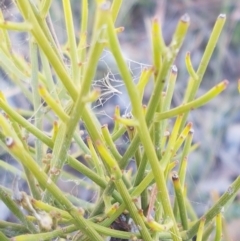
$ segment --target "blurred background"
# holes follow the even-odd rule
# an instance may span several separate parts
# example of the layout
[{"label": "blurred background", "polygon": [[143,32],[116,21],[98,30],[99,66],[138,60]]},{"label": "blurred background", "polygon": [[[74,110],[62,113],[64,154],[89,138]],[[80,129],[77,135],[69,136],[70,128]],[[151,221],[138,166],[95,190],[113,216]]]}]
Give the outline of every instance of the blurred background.
[{"label": "blurred background", "polygon": [[[190,51],[194,67],[197,68],[217,17],[221,13],[225,13],[227,17],[226,23],[202,82],[198,95],[205,93],[211,87],[225,79],[229,80],[229,86],[220,96],[202,108],[193,111],[189,120],[193,122],[194,131],[194,143],[200,143],[199,148],[190,155],[187,179],[193,185],[189,187],[190,198],[200,215],[212,205],[212,196],[216,192],[220,194],[226,191],[229,185],[240,173],[240,98],[237,86],[237,82],[240,77],[240,1],[232,0],[169,0],[133,0],[129,1],[123,0],[123,5],[115,26],[124,26],[125,30],[119,37],[125,58],[136,82],[142,69],[152,64],[151,53],[150,27],[152,18],[157,17],[162,26],[163,37],[167,44],[171,41],[172,35],[181,16],[186,13],[190,16],[191,24],[182,48],[175,63],[178,68],[178,78],[173,102],[174,106],[181,103],[188,80],[188,76],[185,66],[184,58],[187,51]],[[113,109],[115,105],[120,105],[123,114],[129,112],[129,102],[125,94],[123,85],[112,58],[105,50],[95,78],[94,85],[102,88],[104,95],[101,100],[93,106],[102,124],[110,122],[113,115]],[[24,108],[32,108],[16,87],[9,81],[8,76],[2,71],[0,75],[1,86],[13,106]],[[234,241],[240,236],[239,230],[240,222],[240,199],[238,196],[232,206],[225,211],[225,217],[229,224],[229,233]],[[62,17],[62,1],[54,0],[51,12],[53,24],[61,44],[65,44],[66,38],[66,33],[64,21]],[[28,58],[28,35],[24,33],[11,33],[14,49]],[[11,0],[0,0],[0,6],[6,19],[14,21],[22,21]],[[81,1],[71,0],[77,34],[80,25],[79,18],[81,11]],[[90,15],[89,28],[93,23],[94,1],[90,1]],[[3,152],[1,158],[6,158],[9,162],[13,161]],[[145,97],[146,102],[151,91],[150,85]],[[2,177],[8,179],[7,174]],[[112,89],[109,93],[109,85]]]}]

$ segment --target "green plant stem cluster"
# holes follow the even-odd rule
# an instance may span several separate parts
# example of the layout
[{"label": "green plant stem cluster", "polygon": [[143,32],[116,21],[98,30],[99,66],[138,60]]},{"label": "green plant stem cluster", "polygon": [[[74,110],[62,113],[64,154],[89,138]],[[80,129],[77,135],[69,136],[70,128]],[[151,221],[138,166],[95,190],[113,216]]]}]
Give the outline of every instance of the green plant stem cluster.
[{"label": "green plant stem cluster", "polygon": [[[165,44],[158,18],[153,20],[151,28],[153,67],[143,70],[137,84],[135,84],[124,58],[117,36],[124,28],[115,28],[114,24],[123,2],[119,0],[107,1],[95,0],[95,21],[91,33],[91,42],[88,35],[88,10],[90,1],[81,0],[81,28],[77,37],[74,29],[71,1],[62,1],[63,14],[66,26],[67,43],[64,48],[59,44],[51,22],[51,8],[54,1],[27,1],[15,0],[16,5],[24,20],[21,24],[4,20],[2,13],[0,15],[0,65],[31,103],[35,114],[35,122],[31,123],[16,110],[9,105],[4,94],[0,91],[0,108],[4,111],[0,116],[0,143],[4,150],[10,153],[24,167],[22,172],[0,161],[0,167],[20,176],[28,183],[30,194],[19,191],[16,183],[12,191],[0,185],[0,198],[21,223],[19,224],[0,222],[0,240],[37,240],[50,240],[60,236],[64,241],[69,237],[73,240],[104,240],[108,237],[133,240],[141,239],[145,241],[158,240],[171,240],[175,241],[190,240],[197,234],[197,240],[205,240],[215,229],[215,241],[220,240],[222,232],[222,210],[236,195],[240,187],[240,181],[238,177],[210,210],[198,219],[188,199],[185,180],[188,155],[196,147],[192,143],[194,123],[187,123],[187,117],[190,111],[204,105],[225,90],[229,81],[224,80],[200,97],[195,97],[223,27],[226,17],[222,14],[218,17],[198,68],[196,72],[191,64],[190,52],[185,55],[186,68],[190,77],[182,104],[171,109],[178,69],[173,64],[184,41],[190,22],[189,16],[185,15],[180,19],[169,45]],[[113,132],[109,131],[108,125],[101,125],[90,105],[101,97],[100,91],[93,88],[93,82],[104,47],[108,48],[111,53],[118,68],[131,103],[132,116],[121,116],[119,106],[115,108]],[[74,175],[63,170],[66,164],[90,180],[90,184],[81,179],[77,182],[84,187],[90,186],[97,194],[96,202],[91,203],[64,192],[57,184],[60,177],[77,180]],[[30,39],[30,63],[13,51],[8,31],[28,32]],[[129,137],[129,145],[122,155],[116,145],[116,141],[123,136],[126,131]],[[152,80],[153,88],[148,105],[142,105],[146,84]],[[171,175],[175,194],[174,205],[171,201],[168,188],[170,180]],[[86,143],[82,138],[79,122],[83,122],[88,135]],[[126,169],[132,157],[136,162],[136,172]],[[52,133],[44,133],[44,121],[52,123]],[[26,133],[31,133],[36,139],[33,147],[29,145]],[[123,217],[131,219],[137,231],[133,232]],[[78,150],[75,154],[70,152],[73,142],[77,145]],[[79,156],[86,160],[86,166],[75,158]],[[64,54],[69,59],[70,65],[65,63]],[[41,98],[45,101],[47,107],[41,106]],[[27,210],[29,216],[22,213],[21,208]],[[216,225],[214,230],[212,223],[215,219]],[[170,119],[176,120],[170,126]],[[114,228],[122,224],[124,228]]]}]

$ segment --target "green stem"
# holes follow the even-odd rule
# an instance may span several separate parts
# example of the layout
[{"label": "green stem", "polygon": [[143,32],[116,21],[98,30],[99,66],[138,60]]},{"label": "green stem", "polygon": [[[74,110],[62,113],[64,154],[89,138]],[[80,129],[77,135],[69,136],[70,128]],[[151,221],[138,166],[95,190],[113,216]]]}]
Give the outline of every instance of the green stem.
[{"label": "green stem", "polygon": [[[7,221],[0,220],[0,230],[2,230],[4,234],[5,234],[9,237],[11,237],[26,233],[27,232],[28,232],[27,228],[24,225],[10,222],[5,222]],[[9,241],[9,239],[7,240]]]},{"label": "green stem", "polygon": [[[79,35],[80,39],[77,49],[78,53],[79,63],[81,65],[83,65],[86,60],[87,41],[87,33],[88,15],[88,0],[82,0],[81,9],[81,22],[80,37]],[[83,66],[80,66],[80,71],[79,75],[80,77],[79,84],[81,81],[82,75],[84,70]]]},{"label": "green stem", "polygon": [[194,69],[192,65],[191,57],[190,56],[190,52],[187,52],[186,55],[185,59],[186,67],[190,76],[193,80],[194,81],[198,81],[198,76]]},{"label": "green stem", "polygon": [[[163,217],[163,213],[162,212],[163,210],[161,202],[161,193],[157,193],[156,198],[155,205],[154,209],[155,207],[155,211],[154,220],[158,223],[160,223]],[[160,237],[159,236],[160,233],[158,232],[154,232],[152,236],[154,238],[152,239],[158,241]]]},{"label": "green stem", "polygon": [[172,177],[174,187],[176,198],[178,205],[181,221],[184,231],[188,229],[188,221],[186,209],[185,204],[183,193],[179,178],[177,174],[174,174]]},{"label": "green stem", "polygon": [[111,13],[113,22],[115,22],[117,18],[118,14],[122,4],[122,0],[114,0],[112,3],[111,9]]},{"label": "green stem", "polygon": [[[234,182],[230,185],[228,189],[220,198],[211,209],[208,210],[207,213],[201,217],[206,219],[206,224],[212,220],[219,212],[221,212],[224,207],[225,206],[233,199],[238,192],[240,188],[240,176],[238,176]],[[187,231],[187,235],[189,239],[193,237],[197,232],[200,222],[201,218]]]},{"label": "green stem", "polygon": [[43,0],[41,4],[40,11],[41,17],[44,18],[48,15],[52,2],[52,0]]},{"label": "green stem", "polygon": [[[201,60],[198,68],[196,72],[197,73],[192,76],[195,78],[190,77],[187,88],[184,98],[183,103],[186,103],[193,100],[196,94],[202,80],[207,67],[209,63],[211,57],[215,48],[221,32],[225,23],[226,19],[226,15],[224,14],[220,14],[216,22],[212,31],[207,45]],[[188,109],[187,111],[184,115],[182,125],[182,128],[185,123],[189,112],[189,110]],[[195,79],[196,75],[198,79]]]},{"label": "green stem", "polygon": [[[36,184],[36,181],[34,177],[30,171],[24,166],[23,167],[25,174],[26,179],[30,190],[33,197],[37,199],[41,199],[41,195],[39,190]],[[27,144],[22,135],[22,133],[19,124],[13,120],[11,120],[12,126],[19,139],[21,140],[24,147],[26,151],[29,151],[29,149]]]},{"label": "green stem", "polygon": [[222,236],[222,217],[221,212],[217,214],[216,217],[216,231],[214,241],[220,241]]},{"label": "green stem", "polygon": [[155,121],[159,121],[164,119],[171,118],[177,115],[182,114],[187,112],[192,109],[197,108],[205,104],[212,99],[221,93],[227,87],[228,83],[228,81],[226,80],[224,81],[223,81],[214,87],[202,96],[192,101],[177,107],[165,112],[155,114],[154,122]]},{"label": "green stem", "polygon": [[200,222],[197,233],[197,237],[196,241],[202,241],[203,231],[204,231],[205,219],[204,218],[200,220]]},{"label": "green stem", "polygon": [[91,158],[93,161],[92,165],[95,169],[96,167],[97,174],[104,180],[106,179],[104,175],[105,171],[105,169],[102,162],[100,161],[95,149],[92,142],[90,138],[87,138],[87,141],[89,148],[91,156]]},{"label": "green stem", "polygon": [[51,95],[44,86],[40,85],[37,86],[37,87],[39,94],[47,104],[52,110],[53,111],[54,111],[58,118],[59,117],[65,124],[68,121],[69,117],[65,112],[63,108],[60,103],[57,102]]},{"label": "green stem", "polygon": [[[1,45],[5,44],[6,46],[7,52],[9,53],[9,57],[12,50],[11,49],[11,43],[8,32],[5,28],[0,28],[1,36],[1,41],[2,41]],[[5,20],[1,9],[0,11],[0,20],[4,22]]]},{"label": "green stem", "polygon": [[[138,168],[138,173],[137,171],[136,177],[134,182],[134,186],[140,185],[138,184],[144,179],[144,175],[146,170],[147,160],[148,162],[147,156],[145,151],[142,156],[142,158],[140,162],[140,164]],[[151,132],[151,129],[150,130]]]},{"label": "green stem", "polygon": [[[23,179],[26,180],[26,176],[25,176],[24,172],[23,172],[11,164],[6,162],[2,160],[0,160],[0,169],[4,169],[5,172],[9,172],[14,175],[18,176]],[[4,150],[7,151],[7,150],[8,149]]]},{"label": "green stem", "polygon": [[4,100],[0,99],[0,107],[13,119],[19,124],[25,128],[25,129],[31,133],[40,140],[44,143],[51,148],[53,147],[53,143],[51,139],[52,138],[50,138],[37,128],[20,115],[5,102]]},{"label": "green stem", "polygon": [[28,100],[32,103],[32,96],[30,92],[26,87],[24,84],[23,80],[27,80],[25,79],[30,77],[28,76],[27,76],[20,70],[18,68],[10,58],[11,57],[7,56],[3,48],[0,51],[0,64],[9,75],[12,76],[11,80],[18,86],[19,86],[24,95],[26,96]]},{"label": "green stem", "polygon": [[1,241],[9,241],[9,240],[0,230],[0,237]]},{"label": "green stem", "polygon": [[20,141],[17,139],[13,139],[13,134],[10,130],[10,125],[9,127],[5,119],[1,117],[1,123],[5,128],[6,134],[9,136],[6,136],[6,144],[8,148],[10,153],[25,166],[26,166],[35,177],[38,181],[41,186],[45,187],[62,206],[73,218],[75,223],[79,229],[93,240],[103,241],[103,240],[99,234],[92,227],[89,221],[85,220],[83,216],[79,212],[79,210],[75,207],[73,205],[67,198],[63,193],[49,178],[41,169],[27,152],[23,148]]},{"label": "green stem", "polygon": [[174,225],[171,229],[173,241],[177,241],[181,240],[177,225],[174,218],[166,185],[163,170],[160,166],[158,160],[152,141],[150,136],[141,105],[141,101],[132,79],[125,62],[122,55],[115,31],[111,16],[107,16],[108,24],[108,30],[107,28],[109,39],[109,45],[119,68],[120,72],[125,84],[131,101],[133,112],[134,117],[138,120],[139,124],[138,128],[138,132],[143,145],[148,157],[155,179],[159,192],[161,192],[162,199],[162,203],[165,214],[168,217],[172,220]]},{"label": "green stem", "polygon": [[166,168],[170,162],[174,154],[174,146],[176,145],[176,141],[179,134],[179,130],[182,120],[182,115],[178,115],[174,124],[170,137],[168,142],[167,147],[163,156],[161,160],[161,164],[164,170],[164,172]]},{"label": "green stem", "polygon": [[1,21],[0,19],[0,28],[3,28],[8,30],[21,31],[27,31],[31,30],[32,27],[30,23],[25,23],[27,22],[21,23],[17,23],[6,21]]},{"label": "green stem", "polygon": [[[51,240],[57,237],[61,236],[65,234],[72,233],[75,231],[77,231],[77,229],[75,225],[70,225],[68,226],[54,231],[32,235],[23,235],[15,237],[14,237],[16,241],[25,241],[40,240],[44,241],[45,240]],[[100,233],[103,235],[104,235],[117,238],[126,240],[127,239],[131,239],[132,237],[136,237],[140,238],[140,235],[136,233],[125,232],[123,231],[114,230],[110,228],[103,227],[99,225],[92,223],[93,227]]]},{"label": "green stem", "polygon": [[[61,144],[59,144],[57,148],[59,150],[55,156],[55,158],[59,163],[58,165],[57,163],[54,165],[60,167],[66,160],[67,154],[67,150],[70,146],[73,134],[81,116],[84,110],[83,105],[85,107],[84,98],[89,92],[91,85],[96,69],[98,61],[102,52],[102,39],[104,35],[103,28],[104,20],[103,22],[104,16],[104,11],[102,11],[100,5],[98,15],[96,19],[95,28],[95,33],[93,37],[92,46],[90,50],[89,57],[84,74],[80,92],[77,98],[68,122],[66,124],[66,129],[61,131],[62,139]],[[44,198],[46,202],[50,196],[48,192],[46,192]],[[58,176],[53,176],[53,182],[57,182]]]},{"label": "green stem", "polygon": [[[30,45],[31,47],[31,52],[30,50],[31,56],[31,60],[32,66],[31,70],[32,70],[31,82],[33,95],[33,105],[35,116],[35,120],[34,118],[36,128],[41,130],[42,128],[42,112],[40,106],[41,108],[41,100],[39,95],[38,94],[38,47],[34,40],[32,40]],[[42,141],[37,138],[35,141],[36,157],[36,161],[40,167],[42,165],[43,149]]]},{"label": "green stem", "polygon": [[54,84],[53,77],[52,75],[50,66],[45,54],[44,54],[42,50],[39,50],[40,54],[40,55],[42,66],[43,69],[42,69],[46,79],[47,79],[46,84],[46,86],[48,90],[51,94],[54,99],[58,102],[59,100],[58,96],[56,92],[56,85]]},{"label": "green stem", "polygon": [[[64,136],[65,138],[66,125],[65,123],[61,123],[60,127],[55,140],[54,144],[53,151],[52,155],[53,157],[50,164],[50,177],[53,182],[56,183],[66,159],[66,156],[59,156],[59,154],[64,148],[64,152],[67,153],[67,149],[69,148],[64,146],[65,141]],[[44,196],[42,198],[43,201],[48,202],[49,202],[52,196],[52,194],[51,193],[46,191],[44,194]]]},{"label": "green stem", "polygon": [[[162,68],[163,54],[165,51],[166,47],[162,37],[161,29],[157,19],[155,18],[152,23],[152,51],[153,55],[154,71],[154,78],[155,82],[161,69]],[[160,147],[162,132],[162,124],[160,123],[154,123],[154,129],[153,133],[154,133],[153,137],[153,141],[157,155],[158,159],[162,158],[161,157],[161,151]],[[162,105],[156,103],[157,106],[156,111],[161,112]],[[158,94],[160,95],[159,99],[159,103],[162,103],[162,99],[161,92]]]},{"label": "green stem", "polygon": [[120,161],[122,157],[119,153],[113,141],[109,132],[108,127],[107,125],[103,125],[102,128],[102,132],[104,139],[106,142],[110,150],[114,157],[117,161]]},{"label": "green stem", "polygon": [[155,77],[159,75],[158,74],[162,66],[163,51],[164,53],[166,47],[162,36],[161,29],[160,25],[157,18],[154,18],[152,22],[152,32],[151,30],[152,44],[153,61],[154,65],[154,73]]},{"label": "green stem", "polygon": [[[33,34],[35,36],[36,34],[36,39],[39,45],[42,49],[48,59],[53,66],[57,74],[65,87],[69,92],[72,99],[76,101],[78,94],[77,90],[72,83],[66,71],[64,66],[62,66],[62,61],[55,47],[55,43],[51,41],[51,37],[45,27],[42,21],[36,13],[31,12],[31,7],[28,2],[22,1],[17,1],[26,19],[30,18],[34,25],[35,26]],[[93,114],[89,107],[83,104],[79,110],[83,110],[82,115],[83,120],[85,121],[86,127],[93,141],[100,140],[101,138],[99,127],[99,122]],[[121,1],[114,1],[112,7],[114,9],[113,14],[117,13],[119,9],[118,9],[121,5]],[[88,68],[86,65],[85,67],[88,71],[89,76],[93,76],[94,72],[88,63]],[[54,46],[53,51],[54,49],[55,55],[52,51],[52,46],[48,46],[50,42]],[[104,46],[100,44],[99,48],[99,52],[101,52]],[[39,134],[41,138],[45,139],[37,130],[33,130]],[[46,39],[43,35],[50,36]],[[100,37],[99,36],[93,40],[95,41]],[[88,80],[89,85],[92,80]],[[97,62],[96,55],[94,57]],[[30,12],[28,14],[28,7],[29,9]],[[35,11],[35,8],[32,9]],[[85,77],[87,76],[85,73]]]},{"label": "green stem", "polygon": [[17,2],[19,7],[21,10],[24,18],[28,21],[30,21],[33,26],[31,32],[38,44],[47,57],[50,63],[51,63],[59,78],[62,82],[65,87],[68,91],[71,96],[74,96],[76,92],[75,86],[69,76],[65,67],[50,44],[35,15],[31,5],[29,1],[22,1],[18,0]]},{"label": "green stem", "polygon": [[22,212],[15,202],[12,200],[8,193],[5,192],[4,188],[0,186],[0,198],[14,215],[21,221],[25,228],[27,228],[30,233],[37,233],[38,231],[38,230],[34,224],[30,221],[27,218]]},{"label": "green stem", "polygon": [[146,241],[150,241],[152,240],[148,230],[147,229],[145,225],[142,217],[141,217],[139,212],[140,212],[136,207],[129,193],[122,180],[121,179],[115,181],[115,184],[119,192],[123,199],[125,204],[129,211],[135,223],[139,228],[139,230],[142,236],[142,239]]},{"label": "green stem", "polygon": [[209,63],[211,57],[215,48],[221,32],[226,20],[226,15],[224,14],[220,14],[215,24],[210,37],[207,45],[197,71],[196,74],[198,77],[197,81],[191,78],[190,78],[186,93],[184,99],[184,103],[192,100],[195,96],[201,82],[204,74]]},{"label": "green stem", "polygon": [[[168,84],[166,92],[166,96],[165,96],[163,105],[162,110],[162,112],[166,112],[167,111],[170,109],[171,103],[172,100],[176,82],[178,69],[177,68],[175,65],[173,65],[170,72],[168,79]],[[168,124],[168,120],[161,120],[163,134],[165,132]],[[160,149],[164,148],[162,141],[161,143],[161,147]],[[162,138],[163,140],[163,137]]]},{"label": "green stem", "polygon": [[[18,123],[35,136],[52,149],[53,149],[53,142],[50,138],[37,128],[26,120],[26,119],[21,116],[6,103],[1,99],[0,100],[0,107],[12,118]],[[73,167],[75,168],[81,173],[85,175],[95,182],[97,184],[102,187],[106,187],[107,184],[94,172],[81,163],[79,162],[75,159],[69,156],[68,157],[68,164]],[[92,122],[88,122],[88,123],[92,123],[91,126],[94,134],[93,135],[96,139],[99,136],[98,131],[94,132],[96,128],[96,127]],[[87,120],[91,120],[92,121],[91,117],[85,109],[85,113],[88,118]]]},{"label": "green stem", "polygon": [[[212,222],[210,224],[209,223],[207,227],[206,227],[202,237],[202,241],[208,241],[211,234],[214,229],[215,224],[216,223]],[[228,239],[225,241],[230,241]]]},{"label": "green stem", "polygon": [[151,241],[151,237],[147,229],[143,220],[142,216],[140,215],[141,211],[139,212],[132,199],[128,190],[123,181],[122,176],[122,172],[119,167],[117,162],[111,155],[102,143],[99,141],[97,144],[97,148],[102,158],[108,166],[112,173],[112,179],[124,202],[131,216],[138,227],[143,239]]},{"label": "green stem", "polygon": [[71,64],[72,76],[73,82],[77,84],[78,86],[80,77],[79,74],[80,74],[79,69],[79,62],[77,53],[77,49],[76,38],[74,30],[73,19],[71,8],[70,1],[62,0],[64,13],[66,26],[67,33],[68,39],[68,46],[70,53]]},{"label": "green stem", "polygon": [[[155,84],[155,86],[151,95],[148,106],[146,116],[146,121],[149,126],[151,124],[150,123],[155,113],[157,107],[156,103],[159,103],[159,93],[161,93],[163,89],[166,78],[171,65],[172,65],[175,59],[182,44],[188,28],[190,20],[188,16],[189,15],[184,15],[179,22],[169,48],[166,54],[167,58],[165,58],[163,62],[163,66],[157,77]],[[133,156],[140,142],[140,139],[138,134],[136,134],[134,138],[130,144],[121,161],[120,166],[123,167],[127,164],[129,159]]]}]

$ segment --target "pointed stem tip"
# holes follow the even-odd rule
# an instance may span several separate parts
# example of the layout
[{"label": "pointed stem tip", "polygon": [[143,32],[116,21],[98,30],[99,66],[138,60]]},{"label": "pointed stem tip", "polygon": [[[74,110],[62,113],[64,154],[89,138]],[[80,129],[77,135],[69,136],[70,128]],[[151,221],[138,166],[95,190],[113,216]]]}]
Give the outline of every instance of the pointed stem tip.
[{"label": "pointed stem tip", "polygon": [[110,10],[111,4],[111,2],[107,1],[105,2],[103,2],[100,7],[102,9],[100,10],[106,11]]},{"label": "pointed stem tip", "polygon": [[173,173],[172,178],[173,181],[177,181],[179,178],[178,174],[177,173]]},{"label": "pointed stem tip", "polygon": [[229,83],[229,81],[228,80],[224,80],[223,83],[226,87]]},{"label": "pointed stem tip", "polygon": [[226,18],[226,14],[220,14],[218,17],[218,18],[225,19]]},{"label": "pointed stem tip", "polygon": [[190,22],[190,16],[188,14],[184,14],[181,18],[181,21],[186,23]]},{"label": "pointed stem tip", "polygon": [[178,70],[177,66],[175,65],[173,65],[171,70],[173,74],[177,74]]}]

